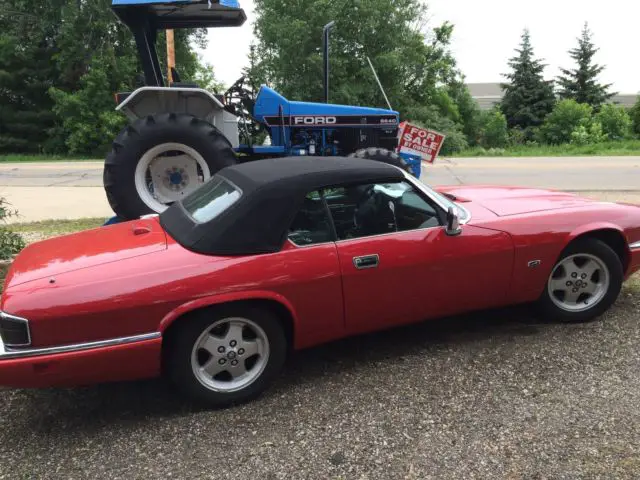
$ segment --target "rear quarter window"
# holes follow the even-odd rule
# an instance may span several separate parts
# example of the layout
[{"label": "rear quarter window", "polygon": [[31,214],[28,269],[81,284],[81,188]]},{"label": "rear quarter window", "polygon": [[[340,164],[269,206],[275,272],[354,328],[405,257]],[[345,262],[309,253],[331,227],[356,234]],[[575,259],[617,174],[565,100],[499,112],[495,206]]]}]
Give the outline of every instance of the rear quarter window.
[{"label": "rear quarter window", "polygon": [[222,177],[218,177],[214,176],[211,180],[198,189],[183,200],[182,205],[191,218],[198,223],[205,223],[215,218],[234,204],[241,198],[242,192],[230,182]]}]

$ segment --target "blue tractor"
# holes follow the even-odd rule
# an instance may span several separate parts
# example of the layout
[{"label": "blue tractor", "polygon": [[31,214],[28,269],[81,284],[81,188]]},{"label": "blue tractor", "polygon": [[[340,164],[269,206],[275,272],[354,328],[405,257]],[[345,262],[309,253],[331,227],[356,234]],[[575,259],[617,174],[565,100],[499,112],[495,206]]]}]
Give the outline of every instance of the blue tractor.
[{"label": "blue tractor", "polygon": [[109,203],[119,219],[129,220],[151,213],[159,213],[197,188],[219,170],[235,163],[283,156],[355,156],[391,163],[420,176],[420,161],[411,156],[403,157],[397,154],[399,114],[392,110],[331,104],[328,100],[328,44],[330,24],[324,28],[324,103],[292,102],[264,84],[256,91],[248,79],[242,77],[224,94],[213,93],[181,80],[177,71],[172,71],[172,82],[167,83],[162,73],[155,46],[158,31],[165,29],[241,26],[247,18],[236,0],[113,0],[112,10],[134,35],[144,73],[144,85],[132,92],[116,94],[117,109],[125,113],[130,122],[118,135],[105,162],[104,185]]}]

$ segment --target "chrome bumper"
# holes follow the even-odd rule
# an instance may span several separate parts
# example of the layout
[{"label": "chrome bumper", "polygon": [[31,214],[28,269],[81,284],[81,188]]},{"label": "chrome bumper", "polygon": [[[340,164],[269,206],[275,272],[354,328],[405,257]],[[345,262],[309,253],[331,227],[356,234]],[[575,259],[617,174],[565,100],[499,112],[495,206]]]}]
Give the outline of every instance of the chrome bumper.
[{"label": "chrome bumper", "polygon": [[65,345],[52,347],[38,348],[6,348],[0,337],[0,360],[9,359],[25,358],[39,356],[66,353],[115,346],[149,340],[160,338],[162,334],[158,332],[98,341]]}]

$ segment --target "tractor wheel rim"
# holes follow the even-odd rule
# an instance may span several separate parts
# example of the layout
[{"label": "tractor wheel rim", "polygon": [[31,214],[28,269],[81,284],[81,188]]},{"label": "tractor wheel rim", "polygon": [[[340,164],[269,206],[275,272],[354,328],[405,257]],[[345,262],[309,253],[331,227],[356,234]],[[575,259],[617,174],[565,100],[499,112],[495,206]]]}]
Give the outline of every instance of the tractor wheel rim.
[{"label": "tractor wheel rim", "polygon": [[548,281],[548,293],[553,303],[563,310],[571,312],[582,312],[593,308],[602,301],[609,289],[610,283],[610,274],[608,268],[600,258],[589,254],[575,254],[562,259],[555,267]]},{"label": "tractor wheel rim", "polygon": [[211,177],[210,170],[204,158],[194,149],[186,145],[178,143],[164,143],[155,146],[145,152],[137,163],[135,174],[135,188],[140,199],[154,212],[161,213],[173,203],[182,199],[194,191]]},{"label": "tractor wheel rim", "polygon": [[245,388],[258,379],[263,372],[268,362],[270,351],[268,337],[262,328],[254,322],[245,318],[233,317],[217,321],[205,329],[195,342],[191,355],[191,363],[193,374],[200,383],[208,389],[216,392],[225,393],[235,392]]}]

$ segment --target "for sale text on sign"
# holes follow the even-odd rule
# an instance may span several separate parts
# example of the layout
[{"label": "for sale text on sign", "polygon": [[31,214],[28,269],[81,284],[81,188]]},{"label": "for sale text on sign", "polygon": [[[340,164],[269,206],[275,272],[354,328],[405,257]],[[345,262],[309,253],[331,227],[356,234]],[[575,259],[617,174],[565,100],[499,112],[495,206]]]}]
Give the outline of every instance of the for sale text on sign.
[{"label": "for sale text on sign", "polygon": [[421,156],[424,161],[429,163],[433,163],[438,155],[444,141],[445,135],[432,130],[421,128],[405,122],[400,124],[400,135],[398,151]]}]

